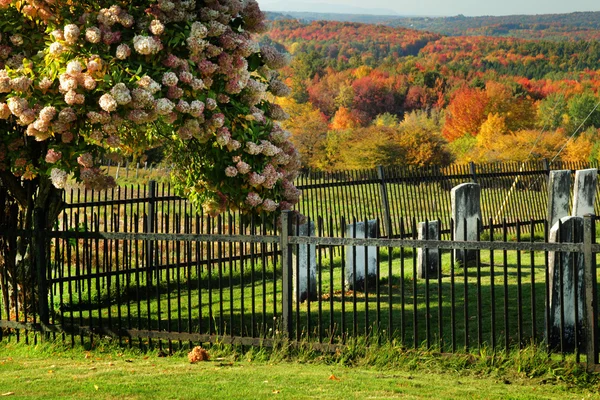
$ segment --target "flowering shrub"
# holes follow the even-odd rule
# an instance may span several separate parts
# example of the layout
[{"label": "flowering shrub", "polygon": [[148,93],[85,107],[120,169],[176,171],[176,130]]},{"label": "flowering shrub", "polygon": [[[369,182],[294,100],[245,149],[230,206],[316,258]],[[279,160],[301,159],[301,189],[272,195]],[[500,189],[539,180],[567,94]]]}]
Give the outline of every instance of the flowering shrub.
[{"label": "flowering shrub", "polygon": [[252,34],[265,31],[265,19],[255,0],[146,0],[140,1],[0,0],[0,124],[4,130],[0,142],[0,171],[8,171],[22,180],[49,179],[56,188],[63,188],[70,173],[89,187],[100,189],[114,185],[113,179],[105,175],[98,163],[101,157],[141,156],[148,148],[161,146],[176,167],[173,177],[177,189],[213,215],[231,208],[254,212],[272,212],[291,208],[298,200],[299,193],[292,183],[300,166],[298,153],[277,121],[288,117],[282,109],[269,101],[269,95],[288,95],[289,91],[274,71],[286,64],[286,57],[270,46],[259,46]]}]

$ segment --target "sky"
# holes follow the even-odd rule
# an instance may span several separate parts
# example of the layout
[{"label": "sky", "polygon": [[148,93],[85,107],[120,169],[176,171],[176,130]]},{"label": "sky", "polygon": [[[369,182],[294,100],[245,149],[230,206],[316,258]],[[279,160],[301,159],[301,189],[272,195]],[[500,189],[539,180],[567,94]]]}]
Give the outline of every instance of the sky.
[{"label": "sky", "polygon": [[402,15],[451,16],[461,14],[468,16],[525,14],[544,14],[567,13],[579,11],[600,11],[600,0],[503,0],[499,1],[481,0],[368,0],[327,0],[323,1],[307,0],[257,0],[262,10],[285,11],[303,11],[378,14],[384,12]]}]

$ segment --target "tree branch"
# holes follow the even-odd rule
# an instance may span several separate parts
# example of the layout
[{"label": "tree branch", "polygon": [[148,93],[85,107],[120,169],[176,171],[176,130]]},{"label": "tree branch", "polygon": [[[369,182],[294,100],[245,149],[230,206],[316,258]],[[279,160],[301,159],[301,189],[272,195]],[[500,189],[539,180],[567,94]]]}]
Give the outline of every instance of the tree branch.
[{"label": "tree branch", "polygon": [[0,178],[2,185],[6,188],[8,192],[19,204],[22,208],[26,208],[28,205],[28,199],[27,192],[21,184],[20,178],[18,178],[9,171],[0,171]]}]

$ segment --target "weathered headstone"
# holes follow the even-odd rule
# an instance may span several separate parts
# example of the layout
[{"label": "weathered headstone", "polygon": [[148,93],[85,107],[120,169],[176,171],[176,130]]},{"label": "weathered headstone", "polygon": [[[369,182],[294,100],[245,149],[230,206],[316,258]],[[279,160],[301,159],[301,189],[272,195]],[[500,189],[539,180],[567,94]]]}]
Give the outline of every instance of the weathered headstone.
[{"label": "weathered headstone", "polygon": [[[454,241],[474,241],[478,240],[479,221],[481,221],[481,214],[480,197],[481,189],[479,184],[473,183],[466,183],[454,187],[451,192],[452,208],[452,216],[454,223]],[[454,252],[456,262],[463,265],[467,265],[468,263],[477,259],[477,250],[466,250],[456,249]]]},{"label": "weathered headstone", "polygon": [[569,205],[571,189],[571,172],[568,170],[550,171],[548,186],[548,204],[547,219],[550,227],[554,227],[555,225],[560,219],[569,215]]},{"label": "weathered headstone", "polygon": [[[561,348],[561,330],[563,339],[562,344],[562,351],[573,351],[576,346],[583,351],[585,341],[584,336],[584,323],[585,319],[583,295],[584,291],[584,259],[583,254],[567,252],[563,253],[549,252],[549,302],[549,321],[550,332],[545,332],[548,343],[551,348]],[[578,243],[583,242],[583,217],[564,217],[551,228],[549,241],[555,243]],[[578,343],[575,343],[575,334],[577,328]],[[575,310],[576,304],[578,308],[577,316]]]},{"label": "weathered headstone", "polygon": [[[424,249],[420,247],[417,251],[417,277],[420,279],[437,278],[439,271],[439,250],[435,248]],[[436,221],[420,222],[418,225],[418,240],[438,240],[439,236],[439,221],[435,220]]]},{"label": "weathered headstone", "polygon": [[[372,287],[376,281],[377,277],[377,248],[373,246],[346,246],[345,284],[347,289],[356,290],[364,290],[366,281],[368,287]],[[366,227],[364,222],[359,222],[352,224],[346,225],[346,237],[353,238],[377,238],[377,220],[369,220]]]},{"label": "weathered headstone", "polygon": [[596,193],[598,170],[594,168],[592,169],[580,170],[576,171],[574,189],[573,205],[572,216],[582,217],[588,214],[594,214],[594,206]]},{"label": "weathered headstone", "polygon": [[[316,244],[301,244],[296,247],[294,245],[293,256],[293,298],[297,301],[302,302],[308,299],[313,300],[317,298],[316,279]],[[299,226],[297,233],[300,236],[315,236],[315,224],[311,222]]]}]

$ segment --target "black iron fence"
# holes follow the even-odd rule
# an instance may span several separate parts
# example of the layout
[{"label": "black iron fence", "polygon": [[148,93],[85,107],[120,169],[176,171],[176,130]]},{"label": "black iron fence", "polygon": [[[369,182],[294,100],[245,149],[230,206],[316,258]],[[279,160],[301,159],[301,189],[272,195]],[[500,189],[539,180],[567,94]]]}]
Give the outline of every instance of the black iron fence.
[{"label": "black iron fence", "polygon": [[[235,224],[233,216],[214,219],[198,217],[171,232],[145,233],[150,220],[143,215],[139,223],[129,222],[133,229],[109,231],[101,229],[98,221],[75,230],[57,228],[47,232],[0,232],[3,239],[35,234],[45,245],[44,257],[37,258],[38,286],[32,297],[18,295],[23,288],[13,284],[13,291],[0,295],[0,335],[29,340],[36,331],[75,343],[92,341],[107,335],[122,343],[144,347],[157,346],[166,349],[199,342],[214,342],[269,346],[282,339],[311,342],[324,348],[342,345],[355,336],[372,336],[408,347],[438,348],[443,351],[461,351],[476,348],[508,349],[534,343],[548,343],[545,332],[551,332],[549,255],[584,257],[586,275],[573,274],[575,297],[561,301],[558,340],[550,350],[588,354],[589,362],[598,362],[596,261],[600,246],[595,244],[595,217],[586,217],[583,243],[549,243],[546,223],[517,223],[512,236],[505,221],[502,228],[480,226],[479,241],[464,242],[451,240],[405,238],[401,239],[357,238],[326,229],[322,218],[316,221],[315,232],[302,236],[285,213],[280,230],[258,225]],[[575,322],[576,346],[569,349],[567,321],[574,306],[576,316],[582,293],[576,279],[584,279],[586,291],[582,309],[592,322]],[[424,249],[424,256],[439,259],[439,275],[422,278],[418,277],[418,249]],[[472,264],[461,265],[457,261],[457,252],[476,251],[477,255]],[[416,220],[398,221],[400,227],[416,224]],[[559,282],[568,281],[570,274],[561,272]],[[311,288],[305,297],[298,294],[303,288]],[[374,278],[369,266],[374,255]],[[349,224],[342,217],[340,226]]]},{"label": "black iron fence", "polygon": [[[303,192],[297,210],[314,220],[319,216],[333,216],[334,230],[340,229],[337,223],[342,216],[349,220],[356,218],[380,219],[383,223],[381,229],[382,236],[400,237],[401,229],[410,236],[410,227],[400,227],[399,222],[407,218],[416,218],[420,221],[438,219],[448,226],[451,218],[451,188],[463,183],[474,182],[481,184],[481,199],[482,217],[486,224],[491,219],[498,226],[504,219],[513,233],[516,222],[534,220],[540,222],[546,219],[548,199],[547,186],[548,173],[552,170],[575,170],[599,167],[597,163],[575,162],[549,162],[544,160],[525,163],[510,162],[501,163],[453,165],[448,167],[382,167],[372,170],[340,171],[333,172],[309,171],[301,175],[295,183]],[[596,195],[596,212],[600,214],[600,196]]]},{"label": "black iron fence", "polygon": [[[412,225],[401,226],[402,222],[415,218],[419,221],[438,220],[447,228],[451,218],[451,188],[463,183],[474,182],[480,183],[482,216],[485,228],[491,219],[498,228],[505,219],[510,232],[514,235],[517,222],[533,220],[540,223],[546,220],[548,202],[547,181],[550,170],[566,169],[573,171],[598,167],[597,163],[536,161],[527,163],[503,163],[454,165],[447,167],[382,167],[372,170],[340,171],[330,173],[308,171],[297,178],[296,184],[302,191],[302,196],[295,209],[315,222],[320,216],[326,216],[323,221],[323,230],[339,232],[342,228],[340,222],[342,217],[347,220],[377,219],[381,220],[380,237],[412,237]],[[178,226],[183,227],[195,218],[196,210],[186,199],[177,196],[169,184],[150,181],[146,184],[123,186],[100,192],[71,187],[65,194],[67,223],[72,223],[76,214],[80,217],[79,227],[92,224],[91,218],[96,215],[100,229],[110,231],[132,229],[134,216],[138,218],[138,224],[142,224],[141,216],[157,212],[158,216],[146,229],[147,233],[174,232]],[[600,184],[596,197],[596,213],[600,215]],[[65,229],[76,229],[76,225],[61,225]],[[241,216],[233,214],[233,219],[238,221]],[[442,233],[448,235],[450,231],[446,230]]]}]

